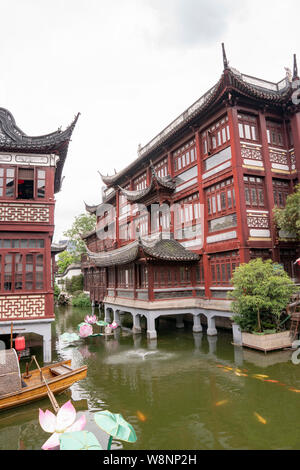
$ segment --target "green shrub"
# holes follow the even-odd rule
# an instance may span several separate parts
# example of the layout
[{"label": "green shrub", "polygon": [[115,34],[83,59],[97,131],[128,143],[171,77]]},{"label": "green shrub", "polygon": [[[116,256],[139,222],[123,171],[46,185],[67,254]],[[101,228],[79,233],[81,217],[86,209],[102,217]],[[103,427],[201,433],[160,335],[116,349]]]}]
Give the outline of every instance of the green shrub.
[{"label": "green shrub", "polygon": [[232,308],[235,314],[232,319],[241,327],[242,331],[255,332],[261,332],[265,330],[272,330],[280,331],[280,327],[281,315],[289,302],[292,294],[295,290],[295,285],[284,270],[282,266],[269,260],[265,261],[259,258],[240,266],[235,271],[232,281],[234,289],[227,297],[233,299]]},{"label": "green shrub", "polygon": [[77,307],[82,307],[82,308],[86,307],[90,307],[91,305],[90,299],[88,295],[82,292],[77,296],[72,298],[72,306]]},{"label": "green shrub", "polygon": [[71,294],[73,294],[78,291],[82,292],[83,290],[83,275],[81,274],[77,276],[72,276],[72,278],[68,279],[66,279],[66,291]]},{"label": "green shrub", "polygon": [[54,296],[55,300],[57,300],[60,293],[60,289],[57,284],[54,284]]}]

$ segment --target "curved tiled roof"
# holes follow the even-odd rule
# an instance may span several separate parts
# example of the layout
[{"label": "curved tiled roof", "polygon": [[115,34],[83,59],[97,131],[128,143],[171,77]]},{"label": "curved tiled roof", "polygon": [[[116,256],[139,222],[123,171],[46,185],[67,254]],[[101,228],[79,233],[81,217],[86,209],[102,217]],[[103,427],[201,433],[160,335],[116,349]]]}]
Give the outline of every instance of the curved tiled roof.
[{"label": "curved tiled roof", "polygon": [[12,114],[6,108],[0,108],[0,151],[9,152],[40,153],[49,154],[53,153],[60,157],[56,167],[55,178],[55,192],[59,192],[61,185],[61,176],[67,153],[70,139],[76,124],[79,117],[79,112],[75,117],[70,126],[63,131],[59,129],[52,133],[40,136],[28,136],[18,127]]},{"label": "curved tiled roof", "polygon": [[226,67],[219,81],[206,93],[155,137],[146,145],[139,150],[139,157],[124,169],[113,175],[107,176],[100,174],[104,183],[108,186],[114,185],[131,170],[143,161],[148,156],[160,146],[167,143],[168,139],[173,136],[181,129],[192,121],[195,117],[199,117],[205,113],[212,104],[221,98],[226,89],[230,88],[255,99],[262,99],[270,103],[275,104],[288,103],[291,97],[291,84],[286,78],[277,83],[270,82],[246,75],[230,67]]},{"label": "curved tiled roof", "polygon": [[157,176],[155,169],[154,171],[150,185],[146,189],[132,191],[123,189],[121,186],[118,186],[122,194],[126,197],[128,201],[133,202],[138,202],[149,194],[151,193],[152,189],[154,189],[157,182],[157,189],[160,188],[169,190],[174,191],[176,187],[176,184],[170,176],[162,178]]},{"label": "curved tiled roof", "polygon": [[111,251],[97,253],[87,250],[89,258],[99,267],[105,267],[117,265],[128,264],[138,258],[140,248],[145,255],[151,258],[166,261],[177,261],[192,262],[200,259],[199,255],[184,248],[178,241],[169,239],[162,239],[151,241],[150,242],[140,238],[140,239],[122,247]]}]

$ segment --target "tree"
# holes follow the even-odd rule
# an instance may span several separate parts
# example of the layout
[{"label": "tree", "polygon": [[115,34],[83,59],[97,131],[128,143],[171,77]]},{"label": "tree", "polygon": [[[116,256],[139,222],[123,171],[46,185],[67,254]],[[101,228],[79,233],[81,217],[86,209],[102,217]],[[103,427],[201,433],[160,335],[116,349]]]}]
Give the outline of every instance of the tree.
[{"label": "tree", "polygon": [[86,252],[86,247],[84,242],[81,238],[82,234],[92,231],[96,225],[96,216],[94,215],[81,214],[75,218],[72,227],[68,230],[64,232],[64,236],[68,237],[69,243],[68,251],[65,251],[59,254],[57,263],[58,267],[58,271],[61,275],[67,268],[67,267],[74,263],[79,263],[81,259],[81,254]]},{"label": "tree", "polygon": [[80,236],[91,231],[95,229],[96,223],[96,216],[92,214],[93,215],[87,214],[81,214],[75,218],[72,227],[68,230],[64,232],[64,236],[68,237],[71,247],[71,251],[74,255],[74,259],[78,262],[80,261],[81,254],[86,252],[86,247],[84,242]]},{"label": "tree", "polygon": [[58,272],[59,274],[63,274],[68,267],[69,266],[73,263],[76,262],[73,254],[65,250],[66,251],[64,251],[60,253],[59,252],[57,264],[58,268]]},{"label": "tree", "polygon": [[287,197],[286,205],[284,209],[277,208],[273,210],[275,221],[278,228],[286,233],[295,234],[295,238],[300,241],[300,184],[297,184],[295,192]]},{"label": "tree", "polygon": [[295,292],[295,286],[281,265],[268,260],[264,262],[260,257],[251,261],[247,264],[243,264],[236,269],[232,280],[234,290],[229,294],[229,298],[233,299],[232,307],[235,314],[232,319],[240,326],[243,331],[255,332],[262,332],[263,330],[272,329],[280,330],[280,321],[283,312],[290,300],[292,293]]}]

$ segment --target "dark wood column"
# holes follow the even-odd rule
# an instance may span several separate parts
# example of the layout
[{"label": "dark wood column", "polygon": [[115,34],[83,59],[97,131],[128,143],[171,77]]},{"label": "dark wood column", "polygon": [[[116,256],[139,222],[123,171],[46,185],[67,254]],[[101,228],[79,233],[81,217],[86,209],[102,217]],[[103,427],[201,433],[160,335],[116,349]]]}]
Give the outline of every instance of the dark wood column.
[{"label": "dark wood column", "polygon": [[240,259],[241,263],[247,263],[250,259],[248,244],[248,235],[249,233],[247,219],[246,205],[244,187],[242,161],[241,148],[238,124],[238,115],[237,106],[227,107],[227,112],[230,132],[230,136],[232,160],[232,169],[236,202],[237,226],[237,232],[240,248]]},{"label": "dark wood column", "polygon": [[119,215],[120,209],[119,204],[120,194],[120,190],[117,190],[116,193],[116,210],[115,221],[116,227],[115,231],[117,247],[118,249],[120,246],[119,227]]},{"label": "dark wood column", "polygon": [[294,114],[291,119],[291,126],[293,139],[295,156],[297,173],[296,174],[294,173],[295,177],[296,175],[300,183],[300,112],[299,112],[295,114]]},{"label": "dark wood column", "polygon": [[208,221],[206,215],[206,209],[205,192],[203,188],[203,182],[202,178],[203,172],[203,157],[200,134],[198,130],[195,134],[196,149],[197,157],[198,183],[199,199],[201,208],[202,220],[202,228],[201,226],[202,234],[203,246],[202,250],[204,275],[205,285],[205,297],[210,298],[211,296],[210,285],[211,287],[210,274],[210,268],[208,255],[206,253],[207,243],[206,243],[208,232]]},{"label": "dark wood column", "polygon": [[259,125],[261,134],[262,152],[263,159],[265,171],[265,186],[266,190],[267,206],[269,213],[270,230],[271,234],[272,244],[271,248],[272,252],[272,259],[279,262],[277,250],[274,249],[276,240],[276,228],[274,223],[274,219],[272,210],[274,207],[273,180],[272,179],[272,169],[270,160],[269,149],[267,134],[266,119],[264,114],[260,110],[259,115]]}]

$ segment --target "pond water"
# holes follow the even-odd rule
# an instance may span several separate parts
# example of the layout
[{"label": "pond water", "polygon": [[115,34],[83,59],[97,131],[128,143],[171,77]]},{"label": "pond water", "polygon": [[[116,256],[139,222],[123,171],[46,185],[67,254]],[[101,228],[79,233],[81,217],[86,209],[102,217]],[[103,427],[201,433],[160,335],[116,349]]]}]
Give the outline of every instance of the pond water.
[{"label": "pond water", "polygon": [[[61,405],[71,397],[79,416],[84,413],[87,419],[86,429],[95,433],[102,446],[106,449],[108,436],[95,425],[92,414],[104,409],[121,414],[135,428],[138,439],[134,445],[113,440],[112,448],[157,450],[222,449],[300,449],[300,392],[300,367],[291,362],[291,351],[282,351],[265,354],[232,346],[231,332],[219,331],[218,337],[209,338],[204,334],[193,334],[191,325],[186,325],[184,330],[177,330],[174,322],[160,321],[157,342],[148,343],[145,334],[134,336],[126,329],[107,340],[103,337],[83,339],[71,346],[59,340],[61,333],[74,331],[87,312],[80,309],[70,308],[56,310],[56,321],[53,325],[53,362],[71,358],[73,366],[88,365],[88,374],[86,379],[73,385],[71,389],[57,397]],[[39,449],[49,436],[40,427],[38,421],[38,409],[52,409],[48,399],[0,413],[0,449]],[[42,347],[36,346],[30,349],[42,364]],[[23,370],[26,360],[22,359],[21,366]]]}]

